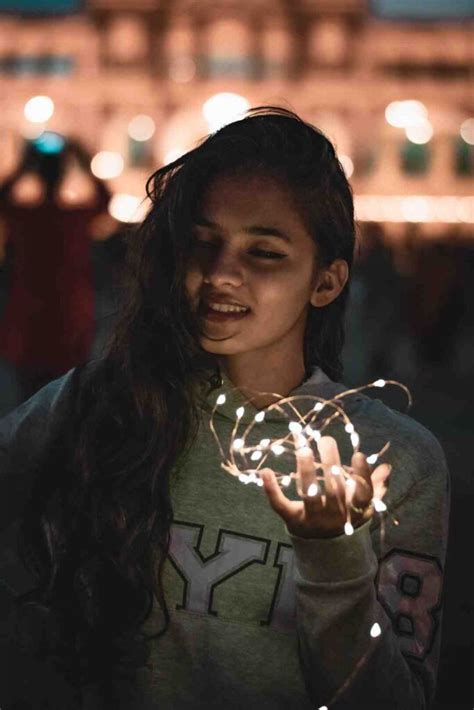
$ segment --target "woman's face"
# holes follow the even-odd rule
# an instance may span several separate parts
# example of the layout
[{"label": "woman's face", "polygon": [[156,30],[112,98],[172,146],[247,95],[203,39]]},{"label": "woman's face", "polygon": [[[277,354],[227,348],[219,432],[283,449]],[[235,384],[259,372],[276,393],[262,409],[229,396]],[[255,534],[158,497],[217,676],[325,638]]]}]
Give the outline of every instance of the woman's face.
[{"label": "woman's face", "polygon": [[[209,352],[223,357],[254,353],[264,355],[269,363],[274,361],[271,356],[278,350],[297,355],[302,352],[305,324],[308,310],[318,278],[316,247],[304,224],[288,188],[273,178],[258,175],[221,177],[210,185],[203,197],[195,229],[195,242],[188,266],[186,287],[193,311],[199,313],[201,326],[201,346]],[[228,313],[231,304],[235,308]]]}]

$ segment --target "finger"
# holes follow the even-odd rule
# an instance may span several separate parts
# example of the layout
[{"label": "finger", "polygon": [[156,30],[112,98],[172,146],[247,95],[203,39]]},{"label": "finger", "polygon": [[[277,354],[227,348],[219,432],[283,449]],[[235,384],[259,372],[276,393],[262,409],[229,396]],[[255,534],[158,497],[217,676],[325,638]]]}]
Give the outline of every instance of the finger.
[{"label": "finger", "polygon": [[336,440],[332,437],[328,436],[322,436],[317,443],[323,471],[325,489],[328,497],[336,498],[338,506],[343,511],[344,506],[343,502],[345,498],[345,487],[341,467],[341,460]]},{"label": "finger", "polygon": [[385,494],[387,490],[387,480],[390,475],[392,468],[390,464],[383,463],[378,466],[373,472],[371,476],[371,480],[373,489],[373,497],[381,500]]},{"label": "finger", "polygon": [[300,495],[314,497],[317,492],[317,486],[316,482],[314,453],[310,447],[303,447],[295,451],[297,466],[297,487],[298,485]]},{"label": "finger", "polygon": [[316,442],[322,463],[329,464],[334,464],[340,466],[341,464],[340,456],[336,440],[330,436],[323,436]]},{"label": "finger", "polygon": [[271,469],[265,468],[259,472],[262,480],[264,489],[270,504],[274,511],[280,515],[286,522],[292,519],[302,508],[302,504],[294,501],[290,501],[283,493],[279,486],[274,473]]},{"label": "finger", "polygon": [[353,472],[352,473],[352,478],[355,482],[353,489],[353,496],[351,501],[354,506],[361,508],[367,507],[372,499],[373,495],[370,467],[363,452],[358,452],[353,455],[351,460]]}]

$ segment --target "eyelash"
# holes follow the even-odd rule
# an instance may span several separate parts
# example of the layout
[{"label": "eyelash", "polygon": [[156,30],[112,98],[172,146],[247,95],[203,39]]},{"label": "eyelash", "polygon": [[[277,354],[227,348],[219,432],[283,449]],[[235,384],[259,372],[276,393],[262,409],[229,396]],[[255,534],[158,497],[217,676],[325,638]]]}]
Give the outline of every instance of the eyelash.
[{"label": "eyelash", "polygon": [[[259,249],[255,248],[248,253],[258,254],[258,258],[262,258],[272,260],[280,260],[286,258],[285,254],[278,253]],[[215,245],[211,242],[207,242],[198,240],[195,246],[209,248]]]}]

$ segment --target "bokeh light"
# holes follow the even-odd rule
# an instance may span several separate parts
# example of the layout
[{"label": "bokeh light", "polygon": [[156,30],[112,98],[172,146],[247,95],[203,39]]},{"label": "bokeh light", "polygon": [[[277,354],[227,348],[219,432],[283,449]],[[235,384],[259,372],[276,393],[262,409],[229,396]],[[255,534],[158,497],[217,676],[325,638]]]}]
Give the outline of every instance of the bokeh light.
[{"label": "bokeh light", "polygon": [[131,120],[128,126],[128,135],[135,140],[140,142],[149,140],[154,135],[156,128],[155,122],[150,116],[143,114],[139,114]]},{"label": "bokeh light", "polygon": [[344,170],[345,175],[349,179],[352,175],[354,171],[354,165],[352,159],[347,155],[339,155],[338,158]]},{"label": "bokeh light", "polygon": [[166,153],[164,157],[164,164],[166,165],[173,162],[178,159],[181,155],[183,155],[185,151],[179,148],[175,148],[168,151]]},{"label": "bokeh light", "polygon": [[91,172],[97,177],[104,180],[107,179],[112,179],[121,175],[124,169],[124,159],[120,153],[109,151],[101,151],[94,156],[91,162]]},{"label": "bokeh light", "polygon": [[409,222],[428,222],[433,221],[433,217],[430,202],[423,196],[412,196],[410,197],[406,197],[401,200],[401,211],[405,220]]},{"label": "bokeh light", "polygon": [[45,123],[51,118],[54,112],[54,101],[48,96],[39,95],[31,98],[27,101],[24,107],[24,115],[26,119],[32,123]]},{"label": "bokeh light", "polygon": [[428,143],[431,139],[433,135],[433,128],[430,122],[427,120],[417,125],[411,125],[406,127],[405,131],[407,139],[411,142],[420,145]]},{"label": "bokeh light", "polygon": [[117,220],[124,223],[138,223],[144,218],[147,208],[146,202],[139,197],[134,195],[123,193],[117,193],[111,198],[108,209],[111,216]]},{"label": "bokeh light", "polygon": [[229,92],[224,92],[213,95],[203,104],[202,111],[203,115],[211,131],[215,131],[227,124],[242,117],[250,107],[249,101],[244,97],[238,94]]},{"label": "bokeh light", "polygon": [[406,128],[410,126],[417,126],[426,122],[428,116],[428,112],[425,105],[421,102],[416,100],[407,100],[403,101],[395,101],[390,103],[385,110],[385,118],[390,125],[400,128]]},{"label": "bokeh light", "polygon": [[37,150],[41,153],[48,154],[58,154],[65,148],[66,142],[65,138],[60,134],[50,131],[43,131],[36,139],[32,141]]},{"label": "bokeh light", "polygon": [[460,130],[460,134],[463,140],[470,145],[474,145],[474,119],[472,117],[465,120],[461,125]]}]

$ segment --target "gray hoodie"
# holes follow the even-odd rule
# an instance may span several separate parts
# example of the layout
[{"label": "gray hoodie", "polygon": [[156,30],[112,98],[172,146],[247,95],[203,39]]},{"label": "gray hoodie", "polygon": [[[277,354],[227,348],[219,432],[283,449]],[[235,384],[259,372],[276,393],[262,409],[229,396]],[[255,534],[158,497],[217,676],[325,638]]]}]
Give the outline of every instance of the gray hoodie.
[{"label": "gray hoodie", "polygon": [[[226,393],[226,402],[216,408],[215,429],[227,454],[238,407],[244,406],[241,429],[253,421],[257,412],[225,376],[221,386],[203,396],[201,427],[191,451],[171,475],[171,495],[174,514],[169,555],[164,567],[164,591],[171,618],[169,631],[151,643],[151,665],[139,673],[139,694],[129,709],[184,710],[188,708],[266,710],[314,710],[321,707],[414,710],[429,707],[434,695],[440,642],[441,606],[449,508],[449,478],[444,454],[436,438],[418,422],[359,392],[340,401],[360,438],[360,450],[369,455],[391,444],[380,460],[393,465],[385,501],[389,512],[376,515],[349,536],[343,535],[330,539],[302,539],[289,534],[282,519],[272,510],[261,487],[245,484],[221,469],[222,455],[209,427],[209,416],[218,395]],[[73,371],[51,383],[1,421],[0,434],[4,455],[0,476],[3,537],[0,582],[13,593],[26,591],[31,581],[11,551],[19,512],[31,485],[27,472],[68,410],[67,395]],[[348,389],[319,370],[290,395],[329,399]],[[287,435],[289,410],[271,413],[254,428],[254,437],[275,439]],[[323,431],[337,440],[343,463],[350,463],[352,446],[339,416]],[[282,456],[266,464],[285,474],[294,470],[294,458]],[[151,633],[161,628],[162,613],[156,602],[144,628]],[[93,686],[87,693],[86,708],[99,708]],[[295,401],[302,414],[315,404],[313,399]],[[298,497],[292,486],[284,492],[295,501]]]}]

